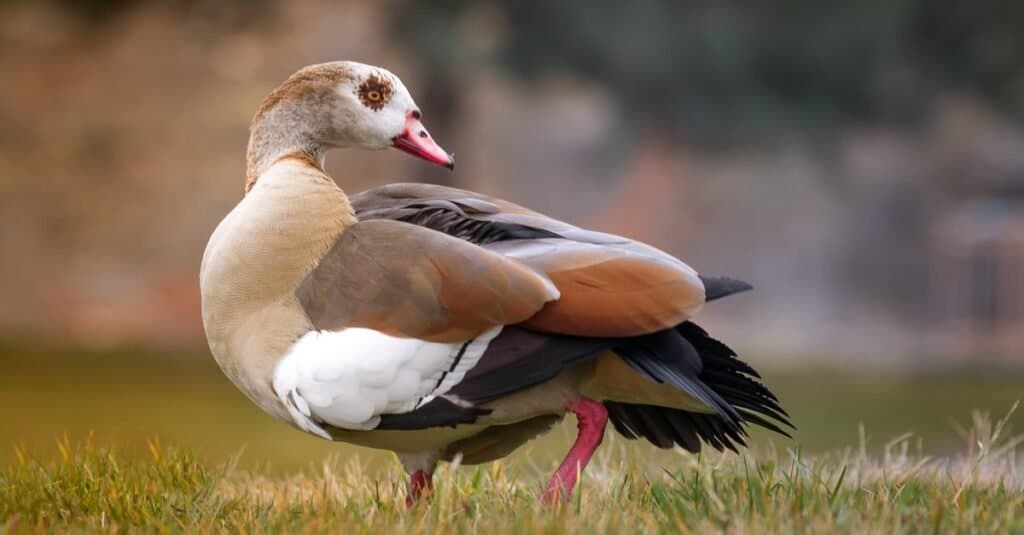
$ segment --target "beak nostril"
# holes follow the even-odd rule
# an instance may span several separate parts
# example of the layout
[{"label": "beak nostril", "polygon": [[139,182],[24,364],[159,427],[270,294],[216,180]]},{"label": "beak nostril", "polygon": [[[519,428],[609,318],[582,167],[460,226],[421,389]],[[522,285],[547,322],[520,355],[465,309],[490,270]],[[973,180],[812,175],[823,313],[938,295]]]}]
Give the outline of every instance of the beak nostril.
[{"label": "beak nostril", "polygon": [[406,120],[405,127],[400,134],[392,138],[392,146],[403,151],[433,163],[449,168],[453,166],[453,158],[447,153],[435,142],[433,137],[420,122],[413,120],[413,110],[411,110]]}]

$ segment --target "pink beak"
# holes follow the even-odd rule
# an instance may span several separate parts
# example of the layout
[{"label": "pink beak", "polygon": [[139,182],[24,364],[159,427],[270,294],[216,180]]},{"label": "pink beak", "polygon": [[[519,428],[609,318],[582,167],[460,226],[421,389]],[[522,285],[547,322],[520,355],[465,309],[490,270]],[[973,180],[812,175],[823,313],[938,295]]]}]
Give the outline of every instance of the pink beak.
[{"label": "pink beak", "polygon": [[450,170],[454,170],[454,157],[446,152],[434,141],[420,121],[420,113],[414,110],[408,114],[403,132],[392,139],[393,147],[433,163],[446,167]]}]

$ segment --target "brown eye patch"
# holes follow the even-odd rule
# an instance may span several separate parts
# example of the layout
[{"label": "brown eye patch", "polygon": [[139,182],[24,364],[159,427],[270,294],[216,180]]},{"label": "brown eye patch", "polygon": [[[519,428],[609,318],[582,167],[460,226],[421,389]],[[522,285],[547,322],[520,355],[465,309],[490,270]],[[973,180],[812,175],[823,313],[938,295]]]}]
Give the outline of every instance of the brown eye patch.
[{"label": "brown eye patch", "polygon": [[357,94],[362,104],[375,111],[381,110],[390,99],[394,91],[391,81],[385,78],[372,74],[358,87]]}]

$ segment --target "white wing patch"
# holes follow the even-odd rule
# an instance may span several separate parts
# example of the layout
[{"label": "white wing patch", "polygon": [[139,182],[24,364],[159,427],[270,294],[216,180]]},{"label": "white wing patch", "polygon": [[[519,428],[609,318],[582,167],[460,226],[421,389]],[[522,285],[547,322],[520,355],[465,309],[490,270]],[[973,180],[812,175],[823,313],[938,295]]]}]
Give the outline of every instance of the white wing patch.
[{"label": "white wing patch", "polygon": [[301,337],[281,360],[275,369],[273,383],[274,390],[296,424],[305,431],[327,438],[331,438],[318,422],[326,423],[339,428],[357,430],[373,429],[378,425],[382,414],[397,414],[412,411],[452,388],[476,365],[489,344],[502,331],[499,325],[464,343],[440,343],[391,336],[371,329],[351,328],[340,331],[312,331]]}]

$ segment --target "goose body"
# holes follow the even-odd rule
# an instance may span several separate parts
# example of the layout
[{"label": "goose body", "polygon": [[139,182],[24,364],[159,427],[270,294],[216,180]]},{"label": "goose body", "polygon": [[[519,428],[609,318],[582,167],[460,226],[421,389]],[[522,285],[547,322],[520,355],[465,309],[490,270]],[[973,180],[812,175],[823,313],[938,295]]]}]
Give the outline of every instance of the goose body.
[{"label": "goose body", "polygon": [[567,496],[610,421],[627,438],[644,437],[655,445],[699,451],[702,441],[718,449],[743,444],[748,421],[777,431],[789,421],[774,397],[758,380],[756,372],[689,320],[707,301],[750,288],[735,280],[705,277],[669,254],[627,238],[581,229],[506,201],[474,192],[425,184],[390,184],[349,197],[323,169],[323,151],[334,147],[398,148],[435,163],[453,167],[453,160],[432,140],[420,122],[421,114],[399,79],[386,70],[352,62],[334,62],[301,69],[268,97],[255,117],[250,138],[247,193],[215,230],[204,254],[200,277],[204,324],[213,357],[235,385],[265,411],[302,430],[324,438],[395,451],[412,477],[410,500],[427,488],[436,462],[459,456],[466,465],[499,458],[553,426],[568,411],[577,415],[581,436],[547,487],[546,500]]}]

